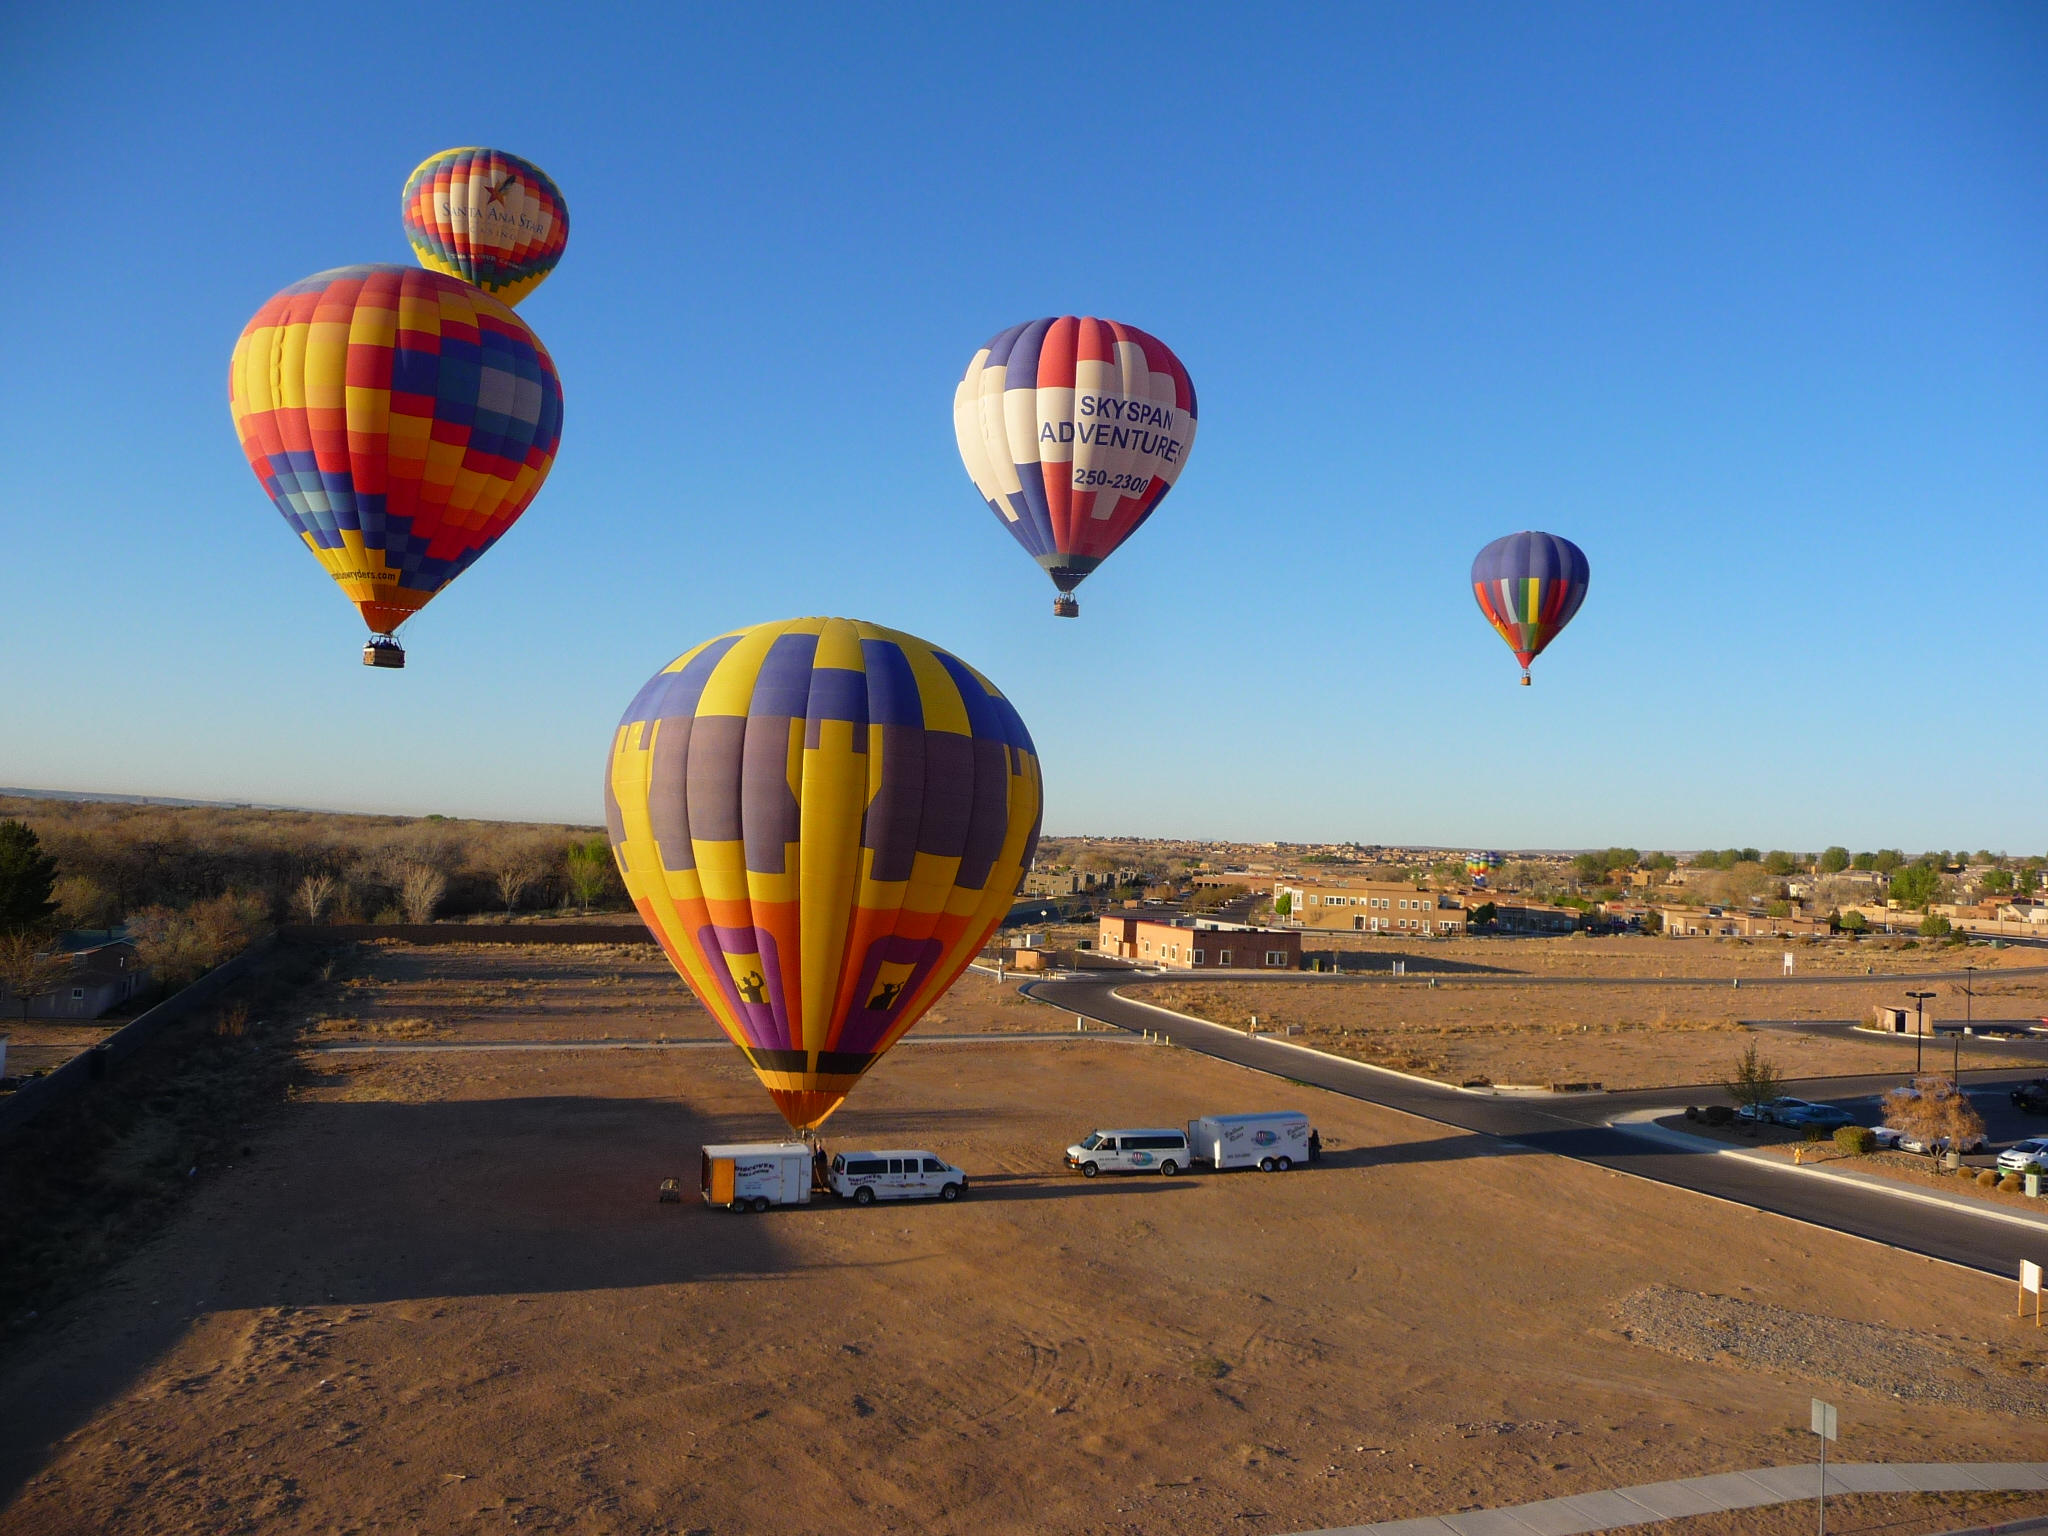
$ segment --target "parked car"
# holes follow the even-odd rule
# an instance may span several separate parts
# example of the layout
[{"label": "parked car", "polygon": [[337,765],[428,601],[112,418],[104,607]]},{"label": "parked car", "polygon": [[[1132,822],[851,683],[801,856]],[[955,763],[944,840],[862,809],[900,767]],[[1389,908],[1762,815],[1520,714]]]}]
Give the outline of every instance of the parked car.
[{"label": "parked car", "polygon": [[[1948,1137],[1939,1137],[1931,1144],[1923,1142],[1906,1133],[1890,1127],[1878,1127],[1875,1132],[1879,1149],[1892,1149],[1919,1154],[1938,1154],[1951,1150]],[[1966,1155],[1982,1152],[1988,1144],[1985,1135],[1973,1133],[1965,1138],[1954,1150]]]},{"label": "parked car", "polygon": [[1809,1104],[1803,1108],[1789,1112],[1781,1117],[1778,1123],[1796,1127],[1816,1127],[1828,1130],[1857,1123],[1856,1118],[1851,1112],[1838,1106],[1825,1104]]},{"label": "parked car", "polygon": [[1789,1124],[1792,1115],[1821,1107],[1801,1099],[1790,1097],[1781,1097],[1763,1103],[1743,1106],[1739,1112],[1740,1118],[1772,1124]]},{"label": "parked car", "polygon": [[2018,1142],[1999,1154],[1995,1164],[2000,1169],[2021,1172],[2037,1169],[2048,1169],[2048,1138],[2032,1138]]},{"label": "parked car", "polygon": [[865,1206],[879,1199],[937,1198],[951,1203],[968,1190],[967,1174],[924,1150],[842,1152],[832,1158],[826,1180],[834,1195]]},{"label": "parked car", "polygon": [[1097,1129],[1065,1151],[1066,1164],[1091,1179],[1103,1172],[1154,1172],[1171,1177],[1189,1164],[1190,1154],[1186,1133],[1162,1127],[1116,1130]]},{"label": "parked car", "polygon": [[2011,1104],[2027,1113],[2048,1113],[2048,1079],[2035,1079],[2014,1089],[2011,1094]]}]

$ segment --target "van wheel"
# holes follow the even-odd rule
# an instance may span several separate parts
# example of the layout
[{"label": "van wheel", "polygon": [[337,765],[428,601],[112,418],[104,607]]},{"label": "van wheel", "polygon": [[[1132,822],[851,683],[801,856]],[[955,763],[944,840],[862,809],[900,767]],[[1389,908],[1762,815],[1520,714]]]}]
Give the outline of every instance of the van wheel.
[{"label": "van wheel", "polygon": [[765,1197],[756,1196],[751,1203],[751,1210],[755,1213],[765,1213],[770,1207],[770,1201]]},{"label": "van wheel", "polygon": [[1292,1166],[1291,1158],[1282,1155],[1277,1161],[1277,1165],[1278,1171],[1285,1172],[1291,1170]]},{"label": "van wheel", "polygon": [[1275,1160],[1269,1156],[1261,1159],[1259,1166],[1260,1171],[1269,1173],[1275,1171]]},{"label": "van wheel", "polygon": [[731,1201],[729,1208],[733,1213],[745,1213],[748,1208],[748,1204],[746,1200],[742,1198]]},{"label": "van wheel", "polygon": [[1161,1175],[1167,1177],[1175,1176],[1179,1170],[1177,1163],[1169,1159],[1162,1162],[1160,1169]]},{"label": "van wheel", "polygon": [[939,1193],[939,1198],[945,1202],[952,1202],[958,1199],[960,1192],[960,1185],[950,1182],[943,1185]]},{"label": "van wheel", "polygon": [[855,1205],[864,1206],[871,1205],[876,1199],[872,1188],[868,1186],[862,1186],[856,1189],[853,1197]]},{"label": "van wheel", "polygon": [[1081,1171],[1084,1177],[1091,1179],[1097,1177],[1099,1170],[1098,1165],[1092,1161],[1082,1164]]}]

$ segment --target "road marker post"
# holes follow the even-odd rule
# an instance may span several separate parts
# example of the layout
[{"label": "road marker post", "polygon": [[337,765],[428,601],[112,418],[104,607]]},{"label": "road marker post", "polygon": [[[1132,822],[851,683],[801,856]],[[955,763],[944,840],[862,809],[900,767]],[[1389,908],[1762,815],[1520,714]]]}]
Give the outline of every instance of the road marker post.
[{"label": "road marker post", "polygon": [[1836,1406],[1815,1398],[1811,1402],[1811,1430],[1819,1439],[1820,1486],[1819,1491],[1819,1534],[1825,1536],[1826,1531],[1825,1514],[1826,1477],[1825,1462],[1827,1442],[1838,1439],[1838,1414]]},{"label": "road marker post", "polygon": [[2022,1260],[2020,1268],[2019,1291],[2016,1304],[2016,1318],[2023,1320],[2026,1293],[2032,1292],[2035,1298],[2035,1318],[2037,1329],[2041,1326],[2042,1269],[2038,1263]]}]

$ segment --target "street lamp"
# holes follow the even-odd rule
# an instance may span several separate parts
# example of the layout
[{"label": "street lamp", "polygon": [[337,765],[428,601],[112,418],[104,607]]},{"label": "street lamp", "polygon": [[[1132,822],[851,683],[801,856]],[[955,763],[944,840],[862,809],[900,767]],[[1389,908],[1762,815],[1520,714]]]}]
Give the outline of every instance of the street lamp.
[{"label": "street lamp", "polygon": [[1921,1071],[1922,1050],[1924,1042],[1924,1001],[1936,995],[1933,991],[1909,991],[1906,995],[1916,1002],[1916,1064],[1915,1075],[1917,1079]]},{"label": "street lamp", "polygon": [[[1966,998],[1966,1030],[1962,1033],[1971,1033],[1973,1028],[1974,966],[1966,965],[1964,969],[1968,979],[1963,990]],[[1955,1043],[1952,1058],[1952,1082],[1957,1092],[1960,1093],[1959,1064],[1960,1040],[1962,1034],[1957,1034],[1954,1038]]]}]

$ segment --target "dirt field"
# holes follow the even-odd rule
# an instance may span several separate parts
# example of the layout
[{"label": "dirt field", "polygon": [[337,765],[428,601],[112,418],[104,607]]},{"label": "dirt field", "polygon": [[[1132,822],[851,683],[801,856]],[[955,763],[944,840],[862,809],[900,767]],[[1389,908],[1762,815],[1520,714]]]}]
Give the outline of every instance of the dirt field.
[{"label": "dirt field", "polygon": [[[694,1182],[697,1145],[779,1130],[750,1072],[721,1050],[301,1055],[284,1102],[257,1110],[157,1241],[32,1331],[0,1369],[0,1490],[32,1477],[0,1511],[0,1533],[319,1532],[1291,1532],[1807,1458],[1806,1399],[1819,1391],[1842,1405],[1844,1459],[1993,1459],[2038,1454],[2048,1399],[2048,1355],[1999,1282],[1253,1075],[1180,1051],[1103,1039],[918,1045],[892,1054],[827,1129],[836,1146],[924,1144],[970,1170],[977,1189],[959,1206],[818,1208],[744,1217],[653,1200],[661,1176]],[[675,1000],[644,975],[600,985],[598,958],[434,951],[365,955],[315,986],[304,1013],[334,1021],[343,997],[369,998],[358,1020],[418,1017],[427,1032],[683,1030]],[[1325,1166],[1293,1174],[1080,1180],[1058,1170],[1058,1148],[1094,1123],[1176,1123],[1199,1109],[1307,1106],[1331,1150]],[[1916,1533],[2048,1509],[2036,1500],[1848,1500],[1836,1528]],[[1686,1534],[1809,1530],[1802,1508],[1672,1524]],[[312,1025],[307,1046],[346,1035]]]},{"label": "dirt field", "polygon": [[[1876,1003],[1898,1004],[1901,984],[1772,985],[1768,987],[1462,984],[1452,976],[1432,988],[1426,980],[1360,983],[1298,981],[1241,983],[1143,982],[1122,989],[1128,996],[1240,1028],[1256,1017],[1262,1029],[1298,1026],[1300,1044],[1447,1082],[1540,1085],[1556,1082],[1596,1082],[1615,1088],[1711,1083],[1725,1078],[1749,1041],[1761,1038],[1763,1052],[1789,1077],[1896,1072],[1910,1066],[1911,1046],[1880,1038],[1745,1030],[1741,1020],[1865,1020]],[[1979,1016],[2048,1013],[2048,977],[1977,985]],[[2038,1056],[1983,1048],[1968,1057],[1973,1066],[2043,1065]]]},{"label": "dirt field", "polygon": [[1303,929],[1303,951],[1338,949],[1348,954],[1409,957],[1415,971],[1434,964],[1544,975],[1627,976],[1775,977],[1782,973],[1784,953],[1792,953],[1798,974],[1846,975],[1959,970],[1967,963],[1983,972],[2048,965],[2048,951],[2016,945],[1995,949],[1985,943],[1956,946],[1908,938],[1804,940],[1726,939],[1574,935],[1548,939],[1491,937],[1419,940],[1384,935]]}]

